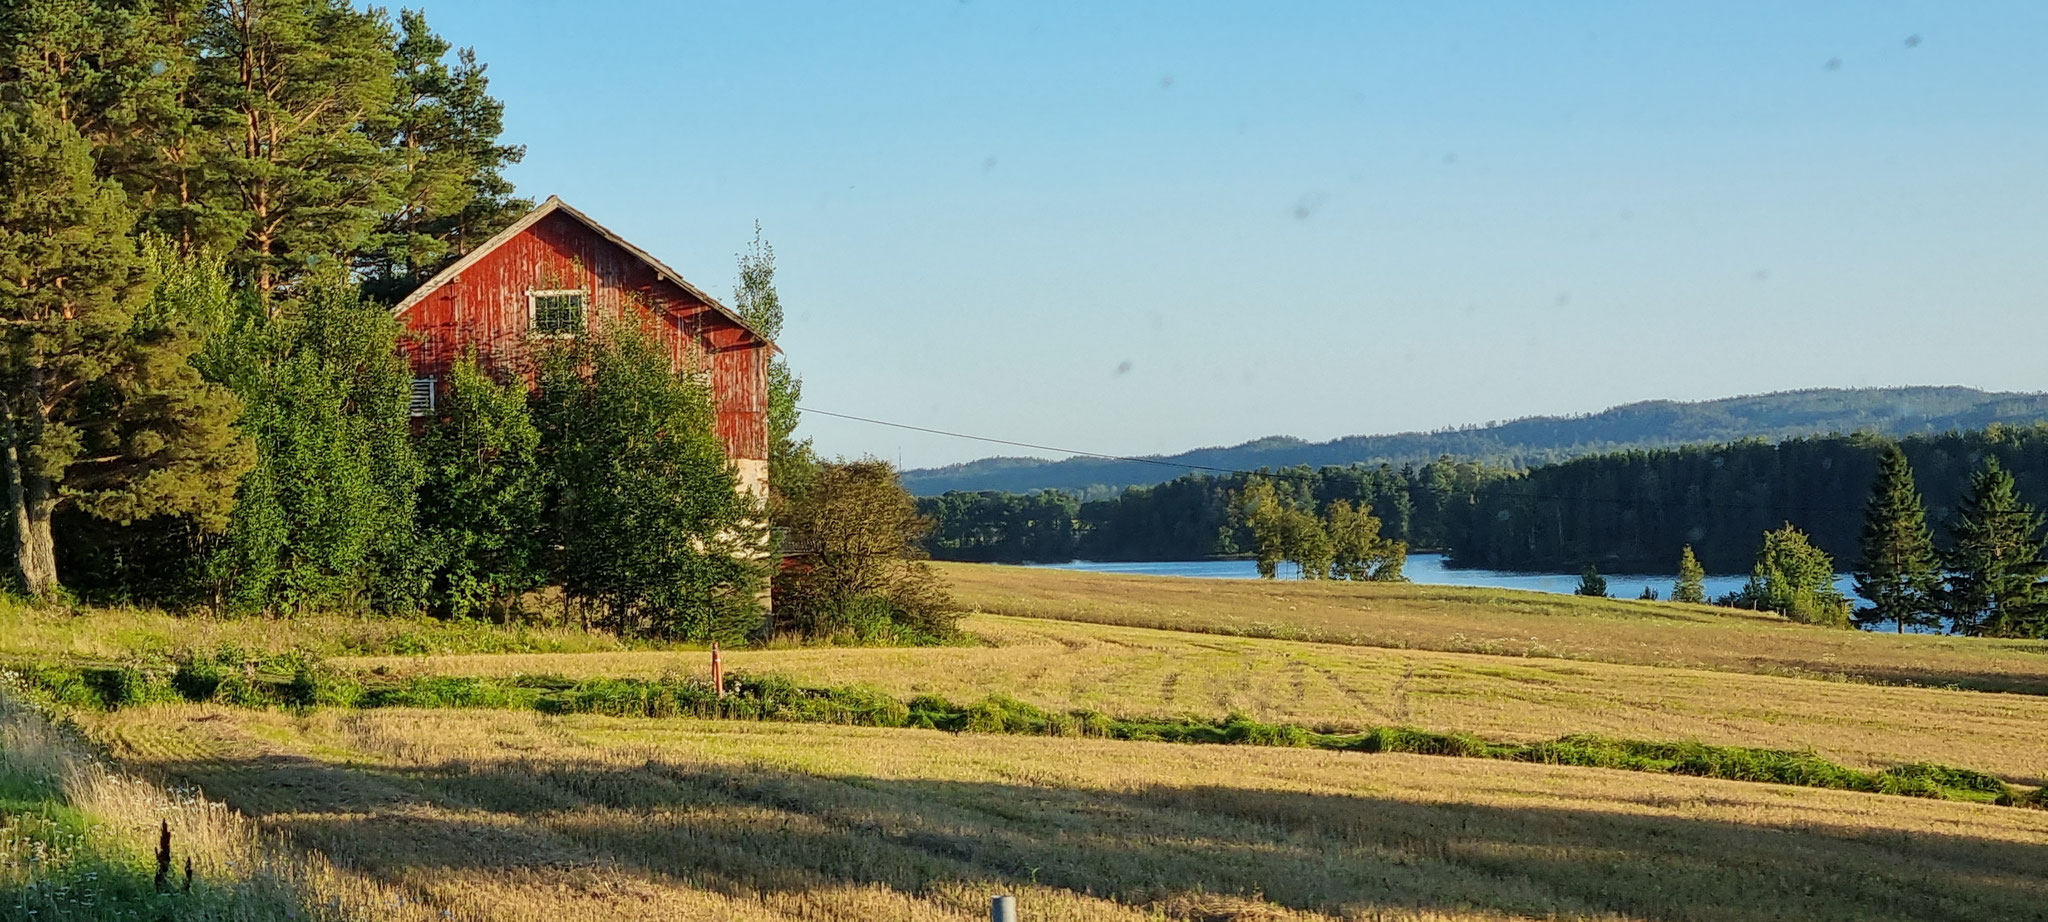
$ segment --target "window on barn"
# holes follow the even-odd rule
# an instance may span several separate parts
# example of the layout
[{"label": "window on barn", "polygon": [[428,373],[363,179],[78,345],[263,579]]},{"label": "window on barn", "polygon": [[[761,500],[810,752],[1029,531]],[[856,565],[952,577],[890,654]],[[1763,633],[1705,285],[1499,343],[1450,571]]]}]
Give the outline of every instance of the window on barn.
[{"label": "window on barn", "polygon": [[412,378],[409,408],[411,417],[422,417],[430,415],[435,410],[436,388],[435,378],[429,376]]},{"label": "window on barn", "polygon": [[529,292],[530,330],[537,335],[574,335],[584,331],[587,305],[587,291],[580,290],[539,290]]}]

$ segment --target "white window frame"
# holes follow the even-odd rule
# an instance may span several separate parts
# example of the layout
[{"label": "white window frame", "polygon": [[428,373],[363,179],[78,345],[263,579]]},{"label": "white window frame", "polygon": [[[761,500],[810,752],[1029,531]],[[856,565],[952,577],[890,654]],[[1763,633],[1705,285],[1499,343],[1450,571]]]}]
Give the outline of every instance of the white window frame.
[{"label": "white window frame", "polygon": [[[573,289],[527,289],[528,334],[537,338],[559,338],[572,337],[583,334],[588,328],[591,294],[588,288],[577,288]],[[582,301],[582,321],[575,331],[543,331],[537,327],[537,310],[538,300],[543,297],[559,297],[577,295]]]},{"label": "white window frame", "polygon": [[412,378],[409,402],[409,415],[414,418],[430,417],[437,407],[437,380],[432,376],[421,376]]}]

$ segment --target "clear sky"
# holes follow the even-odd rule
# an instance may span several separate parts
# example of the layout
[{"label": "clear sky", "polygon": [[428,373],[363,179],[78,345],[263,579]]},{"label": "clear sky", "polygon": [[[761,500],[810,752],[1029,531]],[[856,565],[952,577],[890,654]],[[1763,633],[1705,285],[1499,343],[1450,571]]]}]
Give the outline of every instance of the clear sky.
[{"label": "clear sky", "polygon": [[[732,290],[734,257],[759,219],[778,252],[788,323],[781,341],[813,408],[1114,454],[1168,452],[1283,433],[1313,439],[1590,410],[1647,398],[1697,399],[1799,387],[1925,383],[2048,390],[2048,3],[1026,3],[986,2],[731,4],[417,0],[445,38],[477,48],[507,109],[507,139],[528,149],[512,176],[528,196],[561,195],[716,294]],[[873,454],[914,467],[1019,451],[811,416],[803,427],[825,454]]]}]

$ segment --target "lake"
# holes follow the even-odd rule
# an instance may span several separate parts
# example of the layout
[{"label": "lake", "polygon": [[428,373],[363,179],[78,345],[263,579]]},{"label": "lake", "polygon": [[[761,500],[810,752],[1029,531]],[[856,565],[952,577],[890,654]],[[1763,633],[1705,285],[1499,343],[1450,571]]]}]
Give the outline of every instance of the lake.
[{"label": "lake", "polygon": [[[1565,594],[1574,592],[1580,579],[1577,573],[1506,571],[1449,567],[1442,554],[1410,553],[1403,573],[1414,583],[1460,586],[1520,589]],[[1248,559],[1219,560],[1119,562],[1074,561],[1060,564],[1036,564],[1031,566],[1083,571],[1223,579],[1257,579],[1256,561]],[[1637,599],[1645,587],[1655,589],[1661,599],[1669,596],[1676,575],[1604,574],[1611,598]],[[1747,580],[1747,576],[1727,575],[1706,577],[1706,594],[1710,599],[1740,590]],[[1860,603],[1849,574],[1837,574],[1835,586],[1849,598]]]}]

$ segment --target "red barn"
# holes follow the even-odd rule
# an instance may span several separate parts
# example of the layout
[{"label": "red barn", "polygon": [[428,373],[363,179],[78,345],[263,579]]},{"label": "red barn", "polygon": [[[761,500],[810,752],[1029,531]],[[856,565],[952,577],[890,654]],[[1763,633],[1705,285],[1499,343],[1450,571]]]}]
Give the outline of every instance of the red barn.
[{"label": "red barn", "polygon": [[717,433],[737,467],[742,487],[765,496],[767,473],[767,368],[774,345],[729,309],[647,253],[554,196],[424,283],[393,309],[412,333],[403,346],[414,372],[414,415],[431,413],[442,377],[470,345],[495,366],[527,372],[527,347],[535,341],[582,332],[595,321],[632,317],[667,347],[677,368],[706,371],[715,404]]}]

